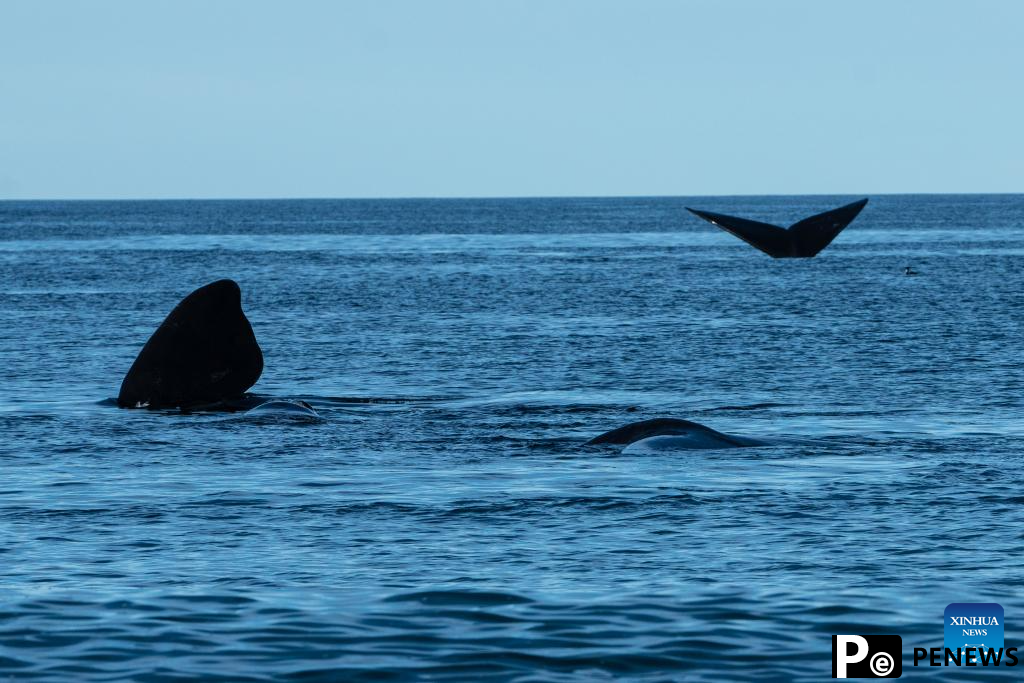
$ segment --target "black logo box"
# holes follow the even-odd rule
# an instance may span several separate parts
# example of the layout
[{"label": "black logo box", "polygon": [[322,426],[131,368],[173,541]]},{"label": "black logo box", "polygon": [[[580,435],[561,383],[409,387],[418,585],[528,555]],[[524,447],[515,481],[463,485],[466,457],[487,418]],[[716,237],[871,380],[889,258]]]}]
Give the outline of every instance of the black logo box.
[{"label": "black logo box", "polygon": [[[899,678],[902,674],[902,637],[898,635],[861,635],[868,642],[868,652],[862,659],[852,662],[847,659],[845,678]],[[832,635],[832,677],[837,678],[839,653],[837,649],[837,642],[838,636]],[[849,657],[854,655],[857,650],[855,643],[845,643],[847,650],[844,656]],[[884,675],[880,675],[874,670],[885,670]]]}]

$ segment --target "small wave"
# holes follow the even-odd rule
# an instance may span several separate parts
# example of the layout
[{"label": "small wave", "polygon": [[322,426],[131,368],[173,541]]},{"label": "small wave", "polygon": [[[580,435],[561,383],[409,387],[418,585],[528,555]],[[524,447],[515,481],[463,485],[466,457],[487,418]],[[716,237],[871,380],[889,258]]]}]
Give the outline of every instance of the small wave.
[{"label": "small wave", "polygon": [[768,402],[763,403],[759,403],[744,405],[725,405],[704,409],[698,412],[707,413],[729,411],[729,412],[738,411],[751,411],[767,409],[779,407],[790,407],[795,404]]},{"label": "small wave", "polygon": [[414,602],[426,605],[447,605],[486,606],[520,604],[526,604],[534,602],[529,598],[516,594],[511,593],[480,591],[450,590],[434,590],[432,591],[422,591],[394,595],[384,599],[384,602]]}]

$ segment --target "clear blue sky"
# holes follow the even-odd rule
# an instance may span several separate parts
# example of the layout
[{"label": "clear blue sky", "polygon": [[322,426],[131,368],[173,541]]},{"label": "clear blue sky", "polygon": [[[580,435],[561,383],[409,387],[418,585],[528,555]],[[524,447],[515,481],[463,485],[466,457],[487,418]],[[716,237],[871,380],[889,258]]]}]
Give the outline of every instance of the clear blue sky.
[{"label": "clear blue sky", "polygon": [[1024,191],[1024,0],[469,0],[261,1],[249,0],[3,0],[0,4],[0,198],[343,197],[764,194]]}]

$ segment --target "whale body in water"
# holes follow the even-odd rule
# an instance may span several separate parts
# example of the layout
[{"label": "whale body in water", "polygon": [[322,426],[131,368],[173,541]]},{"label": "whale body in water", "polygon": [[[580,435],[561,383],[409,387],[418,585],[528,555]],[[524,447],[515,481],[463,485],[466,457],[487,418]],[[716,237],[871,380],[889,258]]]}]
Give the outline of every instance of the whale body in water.
[{"label": "whale body in water", "polygon": [[289,400],[275,399],[266,401],[247,411],[244,416],[264,419],[279,419],[316,421],[320,419],[319,415],[308,402],[300,400]]},{"label": "whale body in water", "polygon": [[184,298],[171,312],[146,343],[123,380],[117,400],[120,407],[159,409],[172,408],[197,409],[235,402],[243,410],[255,403],[244,394],[259,378],[263,369],[263,356],[251,326],[242,309],[240,288],[234,281],[225,279],[202,286]]},{"label": "whale body in water", "polygon": [[658,451],[667,450],[696,450],[752,447],[773,445],[766,441],[723,433],[691,421],[673,418],[655,418],[629,424],[598,436],[588,441],[585,445],[616,444],[626,446],[624,452]]},{"label": "whale body in water", "polygon": [[687,208],[693,214],[734,235],[774,258],[806,258],[814,256],[831,243],[840,232],[852,222],[868,202],[866,198],[842,207],[806,218],[787,228],[742,218]]}]

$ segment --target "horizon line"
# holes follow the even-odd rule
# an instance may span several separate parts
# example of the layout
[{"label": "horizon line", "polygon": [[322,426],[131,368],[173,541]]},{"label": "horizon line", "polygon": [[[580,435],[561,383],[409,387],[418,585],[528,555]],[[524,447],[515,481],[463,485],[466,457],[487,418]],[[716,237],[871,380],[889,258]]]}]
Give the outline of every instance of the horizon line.
[{"label": "horizon line", "polygon": [[986,192],[917,192],[833,193],[821,192],[790,194],[778,193],[744,194],[740,193],[706,194],[655,195],[635,194],[611,195],[458,195],[432,196],[425,195],[389,196],[248,196],[224,197],[62,197],[40,198],[0,198],[0,203],[51,202],[176,202],[199,201],[241,202],[250,201],[408,201],[523,200],[584,199],[663,199],[791,197],[900,196],[927,196],[942,195],[965,196],[1007,196],[1020,195],[1024,192],[1011,192],[990,191]]}]

